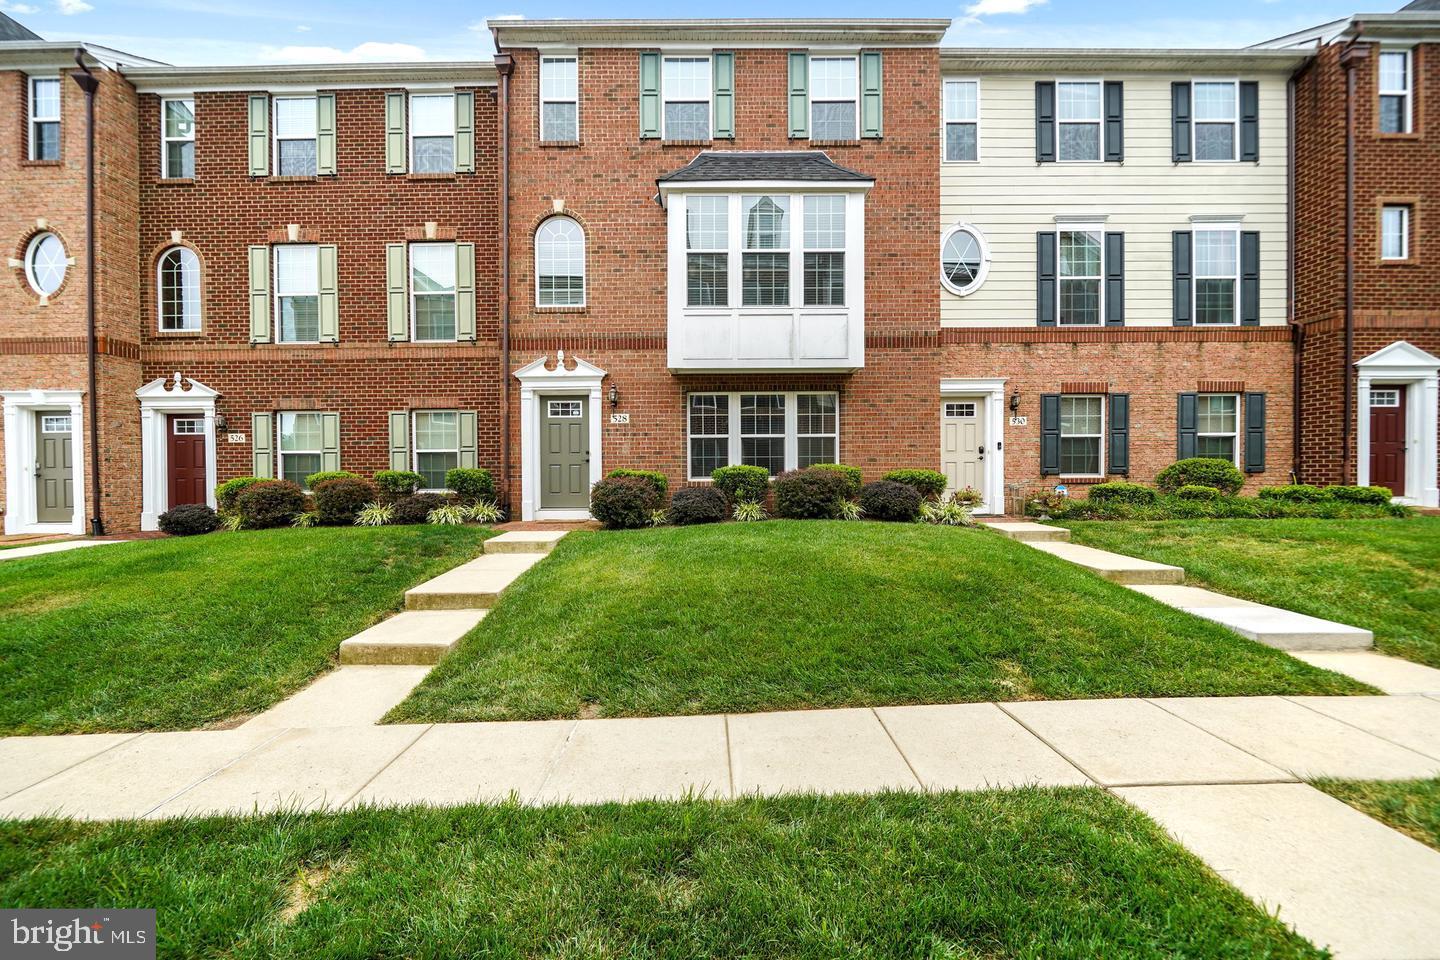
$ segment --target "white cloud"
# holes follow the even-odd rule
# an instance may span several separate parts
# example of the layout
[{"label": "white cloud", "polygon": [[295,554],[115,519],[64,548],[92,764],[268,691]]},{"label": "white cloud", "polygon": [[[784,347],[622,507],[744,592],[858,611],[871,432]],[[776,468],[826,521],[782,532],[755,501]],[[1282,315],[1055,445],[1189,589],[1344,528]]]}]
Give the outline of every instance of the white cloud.
[{"label": "white cloud", "polygon": [[303,33],[310,32],[311,28],[309,25],[301,24],[296,26],[295,31]]},{"label": "white cloud", "polygon": [[412,44],[374,41],[366,41],[348,50],[324,46],[302,46],[264,47],[260,54],[260,60],[282,63],[328,63],[422,61],[428,59],[426,52],[423,48]]},{"label": "white cloud", "polygon": [[66,16],[81,14],[95,9],[92,5],[82,0],[57,0],[56,6],[59,13]]},{"label": "white cloud", "polygon": [[978,0],[966,8],[965,13],[968,17],[977,17],[990,15],[1013,14],[1022,14],[1037,6],[1045,4],[1048,0]]},{"label": "white cloud", "polygon": [[0,11],[16,14],[25,15],[39,13],[40,11],[38,7],[23,3],[12,3],[5,0],[0,0]]}]

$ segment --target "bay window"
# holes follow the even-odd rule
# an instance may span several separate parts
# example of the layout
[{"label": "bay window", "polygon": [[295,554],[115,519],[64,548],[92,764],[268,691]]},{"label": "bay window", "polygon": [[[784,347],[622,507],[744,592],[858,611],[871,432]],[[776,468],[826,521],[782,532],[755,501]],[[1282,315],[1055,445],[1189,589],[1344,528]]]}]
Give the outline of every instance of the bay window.
[{"label": "bay window", "polygon": [[707,195],[686,197],[686,267],[687,305],[693,307],[723,307],[728,305],[728,252],[729,240],[728,217],[729,198],[725,196]]},{"label": "bay window", "polygon": [[846,202],[843,196],[829,195],[806,197],[804,204],[804,305],[809,306],[842,306],[845,301],[845,232]]},{"label": "bay window", "polygon": [[732,464],[762,466],[773,476],[790,469],[800,469],[818,463],[836,462],[838,455],[838,395],[833,392],[695,393],[687,398],[689,479],[706,480],[715,469]]},{"label": "bay window", "polygon": [[742,198],[743,234],[742,259],[742,305],[747,306],[788,306],[790,302],[789,281],[790,213],[790,196],[750,196]]}]

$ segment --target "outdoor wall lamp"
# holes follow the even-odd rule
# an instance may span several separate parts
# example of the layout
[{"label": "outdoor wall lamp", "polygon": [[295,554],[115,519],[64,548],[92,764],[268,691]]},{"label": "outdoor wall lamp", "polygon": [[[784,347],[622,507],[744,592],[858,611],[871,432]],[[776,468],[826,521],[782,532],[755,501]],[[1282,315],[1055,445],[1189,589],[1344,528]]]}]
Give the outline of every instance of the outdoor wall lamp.
[{"label": "outdoor wall lamp", "polygon": [[1018,411],[1020,404],[1020,394],[1017,388],[1011,395],[1009,399],[1009,408],[1012,413]]},{"label": "outdoor wall lamp", "polygon": [[228,426],[228,421],[224,414],[219,414],[215,419],[215,427],[218,432],[224,432]]},{"label": "outdoor wall lamp", "polygon": [[609,386],[608,399],[610,406],[614,409],[618,404],[618,390],[615,384],[613,383]]}]

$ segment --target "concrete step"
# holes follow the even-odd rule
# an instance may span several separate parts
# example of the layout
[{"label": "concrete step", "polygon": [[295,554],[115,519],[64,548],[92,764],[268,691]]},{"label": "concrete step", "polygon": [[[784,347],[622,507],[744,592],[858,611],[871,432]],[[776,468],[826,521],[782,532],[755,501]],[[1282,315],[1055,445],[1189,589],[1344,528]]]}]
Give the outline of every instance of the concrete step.
[{"label": "concrete step", "polygon": [[502,592],[524,572],[544,558],[545,554],[535,553],[487,554],[446,572],[406,592],[406,607],[410,610],[463,610],[486,609],[494,606]]},{"label": "concrete step", "polygon": [[1251,640],[1287,651],[1346,650],[1365,650],[1372,648],[1374,639],[1371,631],[1278,608],[1231,597],[1195,587],[1172,585],[1150,585],[1136,584],[1134,589],[1166,604],[1196,616],[1216,622]]},{"label": "concrete step", "polygon": [[377,723],[390,709],[403,700],[424,678],[431,667],[423,665],[385,665],[375,666],[343,665],[292,696],[249,720],[238,729],[247,730],[285,728],[368,727]]},{"label": "concrete step", "polygon": [[340,663],[348,665],[433,665],[451,651],[458,641],[484,618],[488,610],[439,610],[405,611],[385,620],[342,642],[340,646]]},{"label": "concrete step", "polygon": [[1126,585],[1143,584],[1179,584],[1184,582],[1184,569],[1179,567],[1138,559],[1067,542],[1032,542],[1032,547],[1082,567],[1110,581]]},{"label": "concrete step", "polygon": [[982,521],[983,525],[1011,539],[1026,542],[1058,542],[1069,541],[1071,533],[1068,529],[1021,521]]},{"label": "concrete step", "polygon": [[1371,651],[1322,651],[1296,653],[1297,658],[1318,667],[1344,674],[1392,695],[1440,695],[1440,670],[1421,664]]},{"label": "concrete step", "polygon": [[484,550],[486,554],[529,553],[549,553],[568,531],[562,530],[522,530],[505,532],[484,542]]}]

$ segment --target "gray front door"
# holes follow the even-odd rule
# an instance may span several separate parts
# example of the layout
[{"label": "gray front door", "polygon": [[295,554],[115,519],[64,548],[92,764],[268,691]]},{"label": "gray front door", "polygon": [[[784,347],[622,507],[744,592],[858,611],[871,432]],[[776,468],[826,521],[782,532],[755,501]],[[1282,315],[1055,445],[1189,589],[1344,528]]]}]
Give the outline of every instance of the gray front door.
[{"label": "gray front door", "polygon": [[36,413],[36,485],[37,523],[69,523],[74,513],[71,415],[65,411],[41,411]]},{"label": "gray front door", "polygon": [[589,458],[588,396],[584,395],[571,396],[547,396],[541,398],[540,509],[589,509]]}]

